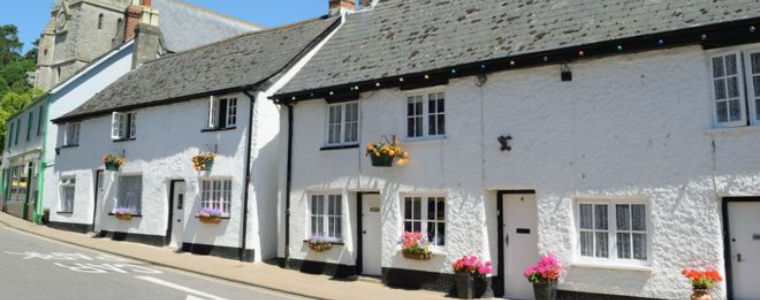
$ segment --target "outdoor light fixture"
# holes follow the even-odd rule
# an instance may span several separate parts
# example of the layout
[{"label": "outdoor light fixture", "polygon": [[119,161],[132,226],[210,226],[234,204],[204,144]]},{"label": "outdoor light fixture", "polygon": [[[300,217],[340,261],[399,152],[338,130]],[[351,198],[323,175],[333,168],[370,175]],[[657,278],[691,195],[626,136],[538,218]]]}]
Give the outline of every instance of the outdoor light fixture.
[{"label": "outdoor light fixture", "polygon": [[561,81],[564,82],[568,82],[572,81],[572,73],[568,65],[566,64],[565,64],[561,66]]}]

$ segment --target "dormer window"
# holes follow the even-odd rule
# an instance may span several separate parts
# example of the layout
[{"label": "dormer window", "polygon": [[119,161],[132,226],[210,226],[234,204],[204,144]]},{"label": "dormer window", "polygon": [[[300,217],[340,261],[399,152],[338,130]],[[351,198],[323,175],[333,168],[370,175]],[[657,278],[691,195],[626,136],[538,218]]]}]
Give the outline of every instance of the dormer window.
[{"label": "dormer window", "polygon": [[136,117],[137,113],[132,112],[130,113],[126,113],[114,112],[112,119],[112,139],[116,141],[125,140],[130,140],[136,138]]},{"label": "dormer window", "polygon": [[212,96],[209,103],[208,118],[208,129],[230,129],[235,128],[237,117],[237,98],[218,98]]}]

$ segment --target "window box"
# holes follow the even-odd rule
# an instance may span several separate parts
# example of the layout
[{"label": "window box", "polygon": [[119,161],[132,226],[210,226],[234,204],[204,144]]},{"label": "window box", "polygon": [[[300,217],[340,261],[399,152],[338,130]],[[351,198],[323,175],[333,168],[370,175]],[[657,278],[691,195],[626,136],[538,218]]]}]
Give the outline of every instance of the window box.
[{"label": "window box", "polygon": [[311,250],[315,252],[320,253],[328,251],[332,248],[333,245],[334,244],[321,237],[317,236],[313,237],[312,237],[306,242],[308,243]]},{"label": "window box", "polygon": [[134,217],[139,216],[132,213],[131,209],[121,207],[117,207],[113,212],[109,214],[113,216],[117,219],[121,221],[131,221]]},{"label": "window box", "polygon": [[210,225],[219,224],[221,223],[222,219],[221,217],[197,217],[197,218],[201,223]]},{"label": "window box", "polygon": [[432,259],[433,254],[432,252],[414,253],[413,253],[402,251],[402,255],[403,257],[408,259],[424,261]]}]

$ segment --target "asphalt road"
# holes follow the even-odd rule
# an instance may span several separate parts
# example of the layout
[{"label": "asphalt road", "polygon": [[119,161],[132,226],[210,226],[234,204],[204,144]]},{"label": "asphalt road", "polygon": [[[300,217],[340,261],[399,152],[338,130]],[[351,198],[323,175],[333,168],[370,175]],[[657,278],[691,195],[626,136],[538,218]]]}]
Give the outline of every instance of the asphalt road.
[{"label": "asphalt road", "polygon": [[231,299],[305,299],[294,295],[290,295],[165,268],[49,240],[17,231],[0,225],[0,299],[70,299],[74,300],[129,299],[166,299],[187,300],[212,299],[216,300]]}]

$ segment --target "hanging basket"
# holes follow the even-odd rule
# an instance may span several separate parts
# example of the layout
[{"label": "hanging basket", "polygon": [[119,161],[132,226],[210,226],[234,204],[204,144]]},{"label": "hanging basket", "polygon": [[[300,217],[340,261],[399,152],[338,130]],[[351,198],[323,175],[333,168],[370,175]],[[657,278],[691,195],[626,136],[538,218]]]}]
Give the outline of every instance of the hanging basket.
[{"label": "hanging basket", "polygon": [[105,165],[105,169],[108,171],[119,171],[120,167],[120,165],[114,162],[106,162]]},{"label": "hanging basket", "polygon": [[193,164],[193,168],[198,172],[203,171],[210,171],[214,164],[214,160],[216,155],[211,153],[202,153],[191,158]]},{"label": "hanging basket", "polygon": [[404,161],[404,166],[409,158],[409,154],[403,151],[403,148],[399,146],[395,136],[390,141],[386,136],[382,136],[380,143],[368,143],[366,150],[366,155],[370,157],[372,166],[377,167],[392,167],[396,158],[398,158]]},{"label": "hanging basket", "polygon": [[383,155],[379,157],[373,155],[371,156],[372,166],[377,167],[392,167],[395,157],[387,156],[389,155]]},{"label": "hanging basket", "polygon": [[424,261],[432,259],[432,254],[431,252],[421,253],[412,253],[402,252],[403,257],[408,259]]},{"label": "hanging basket", "polygon": [[220,224],[222,219],[219,217],[198,217],[198,219],[201,223],[206,224],[212,225],[216,224]]}]

